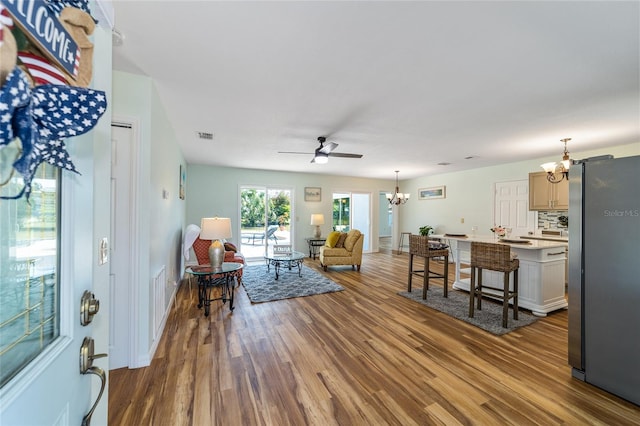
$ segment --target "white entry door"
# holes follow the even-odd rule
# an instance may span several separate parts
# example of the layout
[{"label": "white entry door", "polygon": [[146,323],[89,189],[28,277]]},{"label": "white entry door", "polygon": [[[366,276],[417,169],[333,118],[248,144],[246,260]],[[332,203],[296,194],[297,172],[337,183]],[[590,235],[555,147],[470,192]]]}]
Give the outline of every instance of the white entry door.
[{"label": "white entry door", "polygon": [[[42,348],[38,355],[24,364],[0,386],[0,425],[81,425],[100,393],[103,382],[98,368],[108,373],[109,358],[96,358],[90,368],[85,362],[89,374],[81,374],[79,361],[84,338],[93,338],[95,354],[108,352],[109,310],[109,259],[100,257],[100,252],[107,253],[110,225],[110,128],[111,112],[109,108],[90,132],[64,141],[70,156],[81,175],[64,170],[54,193],[50,191],[45,197],[50,201],[59,194],[58,210],[41,209],[42,216],[37,216],[27,209],[39,209],[34,198],[30,205],[23,201],[21,216],[33,216],[25,222],[18,223],[18,214],[8,208],[12,202],[0,200],[0,229],[5,231],[0,237],[0,262],[18,267],[20,262],[30,265],[24,271],[0,268],[4,283],[10,283],[9,293],[0,293],[0,316],[5,315],[9,301],[18,307],[21,298],[27,300],[25,318],[30,319],[19,327],[8,329],[5,317],[0,322],[0,341],[4,342],[8,332],[19,338],[11,343],[11,348],[0,344],[0,357],[5,357],[11,349],[26,346]],[[98,26],[92,36],[95,45],[93,84],[95,88],[106,91],[108,98],[111,88],[111,31]],[[30,303],[40,296],[35,292],[22,291],[36,281],[42,282],[45,293],[57,289],[53,300],[59,320],[49,321],[38,315],[43,311]],[[100,301],[97,313],[88,325],[81,325],[81,298],[86,291]],[[107,425],[108,383],[93,414],[91,425]],[[41,331],[56,330],[52,342],[46,342]],[[4,371],[8,365],[0,358],[0,370]],[[18,233],[23,231],[43,234],[27,236]],[[10,244],[9,237],[27,244]],[[11,360],[19,362],[21,352]],[[26,278],[18,276],[18,272],[26,274]]]},{"label": "white entry door", "polygon": [[529,183],[527,179],[523,180],[504,182],[499,182],[495,184],[495,195],[494,224],[513,229],[511,236],[526,235],[528,231],[533,231],[535,227],[534,224],[535,213],[529,210]]},{"label": "white entry door", "polygon": [[[95,338],[95,353],[106,353],[108,338],[108,266],[100,267],[99,238],[94,238],[94,231],[101,226],[94,227],[94,206],[100,210],[101,201],[94,198],[95,179],[101,172],[101,165],[93,161],[96,142],[89,134],[66,141],[76,167],[84,173],[80,177],[64,171],[58,179],[43,175],[38,189],[49,188],[41,198],[42,204],[36,205],[35,197],[28,205],[24,200],[17,200],[16,209],[26,209],[17,215],[3,208],[1,220],[5,222],[16,222],[4,228],[8,238],[18,242],[13,249],[3,250],[2,263],[16,265],[15,271],[2,282],[15,282],[13,291],[3,293],[3,312],[12,303],[18,315],[23,316],[22,327],[6,326],[12,318],[3,320],[2,351],[3,367],[20,362],[20,353],[11,353],[11,348],[40,349],[39,355],[19,369],[0,389],[0,423],[8,425],[80,425],[96,399],[104,382],[99,370],[108,371],[108,359],[97,359],[90,371],[90,361],[84,365],[89,374],[81,374],[79,362],[84,338]],[[89,325],[81,325],[81,299],[85,292],[92,294],[102,303]],[[95,412],[93,424],[106,424],[106,389],[100,403],[100,409]],[[52,331],[59,336],[50,341],[45,339]],[[95,306],[86,305],[85,313],[95,311]],[[25,270],[20,269],[19,265],[26,262],[29,267]],[[40,296],[40,292],[53,294],[49,298]],[[7,346],[8,334],[14,335]],[[10,204],[3,199],[3,207]],[[18,220],[25,215],[27,220]],[[106,215],[108,229],[108,209]]]}]

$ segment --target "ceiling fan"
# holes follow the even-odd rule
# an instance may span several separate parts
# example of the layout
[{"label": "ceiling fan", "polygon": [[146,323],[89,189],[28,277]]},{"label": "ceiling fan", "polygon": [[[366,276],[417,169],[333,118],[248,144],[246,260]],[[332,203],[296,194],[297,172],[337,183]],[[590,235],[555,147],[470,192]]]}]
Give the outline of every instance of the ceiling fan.
[{"label": "ceiling fan", "polygon": [[331,142],[326,142],[326,137],[321,136],[316,139],[319,141],[320,145],[315,151],[314,153],[304,152],[278,151],[279,153],[292,154],[304,154],[308,155],[313,154],[314,156],[310,163],[324,164],[328,162],[328,157],[357,158],[361,158],[364,156],[361,154],[357,154],[343,153],[333,152],[338,146],[338,144]]}]

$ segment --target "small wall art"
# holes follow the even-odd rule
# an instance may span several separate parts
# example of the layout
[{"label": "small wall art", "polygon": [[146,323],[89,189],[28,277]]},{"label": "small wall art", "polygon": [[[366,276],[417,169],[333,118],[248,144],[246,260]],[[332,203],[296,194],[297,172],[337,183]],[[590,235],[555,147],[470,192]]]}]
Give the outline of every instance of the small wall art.
[{"label": "small wall art", "polygon": [[182,200],[186,199],[185,198],[185,194],[186,174],[186,168],[181,165],[180,164],[179,177],[179,198]]},{"label": "small wall art", "polygon": [[446,198],[446,190],[444,185],[442,186],[433,187],[427,188],[420,188],[418,191],[418,199],[422,200],[441,199]]},{"label": "small wall art", "polygon": [[320,202],[321,200],[321,188],[319,187],[305,187],[304,192],[304,201]]}]

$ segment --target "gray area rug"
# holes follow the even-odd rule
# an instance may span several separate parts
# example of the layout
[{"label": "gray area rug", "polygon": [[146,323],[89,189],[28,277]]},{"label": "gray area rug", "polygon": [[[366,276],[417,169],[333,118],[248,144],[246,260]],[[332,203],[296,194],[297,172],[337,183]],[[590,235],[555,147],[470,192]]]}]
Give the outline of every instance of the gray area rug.
[{"label": "gray area rug", "polygon": [[422,300],[422,287],[419,288],[414,288],[411,293],[406,292],[399,292],[398,294],[431,308],[478,327],[495,335],[502,335],[521,327],[532,324],[539,318],[520,309],[518,313],[518,320],[513,320],[513,310],[511,305],[509,309],[508,328],[502,328],[502,305],[487,299],[483,299],[481,311],[475,310],[473,319],[468,317],[469,303],[469,293],[449,289],[448,298],[444,298],[442,294],[443,290],[440,286],[433,289],[429,289],[427,295],[427,300]]},{"label": "gray area rug", "polygon": [[297,267],[292,272],[283,267],[280,271],[279,280],[275,281],[275,272],[272,266],[269,272],[266,265],[255,265],[246,267],[243,273],[242,283],[248,296],[252,303],[257,303],[333,292],[342,291],[344,288],[310,268],[302,265],[301,277],[299,277]]}]

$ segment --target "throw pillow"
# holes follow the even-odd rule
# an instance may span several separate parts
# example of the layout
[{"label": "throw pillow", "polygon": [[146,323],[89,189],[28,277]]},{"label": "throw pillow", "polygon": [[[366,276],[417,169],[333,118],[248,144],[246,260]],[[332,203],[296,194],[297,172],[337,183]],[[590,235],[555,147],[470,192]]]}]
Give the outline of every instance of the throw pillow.
[{"label": "throw pillow", "polygon": [[225,251],[228,251],[237,252],[237,248],[234,244],[227,242],[225,242],[224,245]]},{"label": "throw pillow", "polygon": [[340,233],[339,238],[335,245],[335,248],[342,248],[344,247],[344,243],[346,239],[347,235],[347,233]]},{"label": "throw pillow", "polygon": [[337,242],[340,236],[340,232],[336,231],[332,231],[327,237],[325,244],[327,246],[333,248]]},{"label": "throw pillow", "polygon": [[344,247],[347,251],[351,252],[353,249],[357,241],[361,234],[360,230],[354,229],[353,229],[348,232],[347,237],[344,243]]}]

